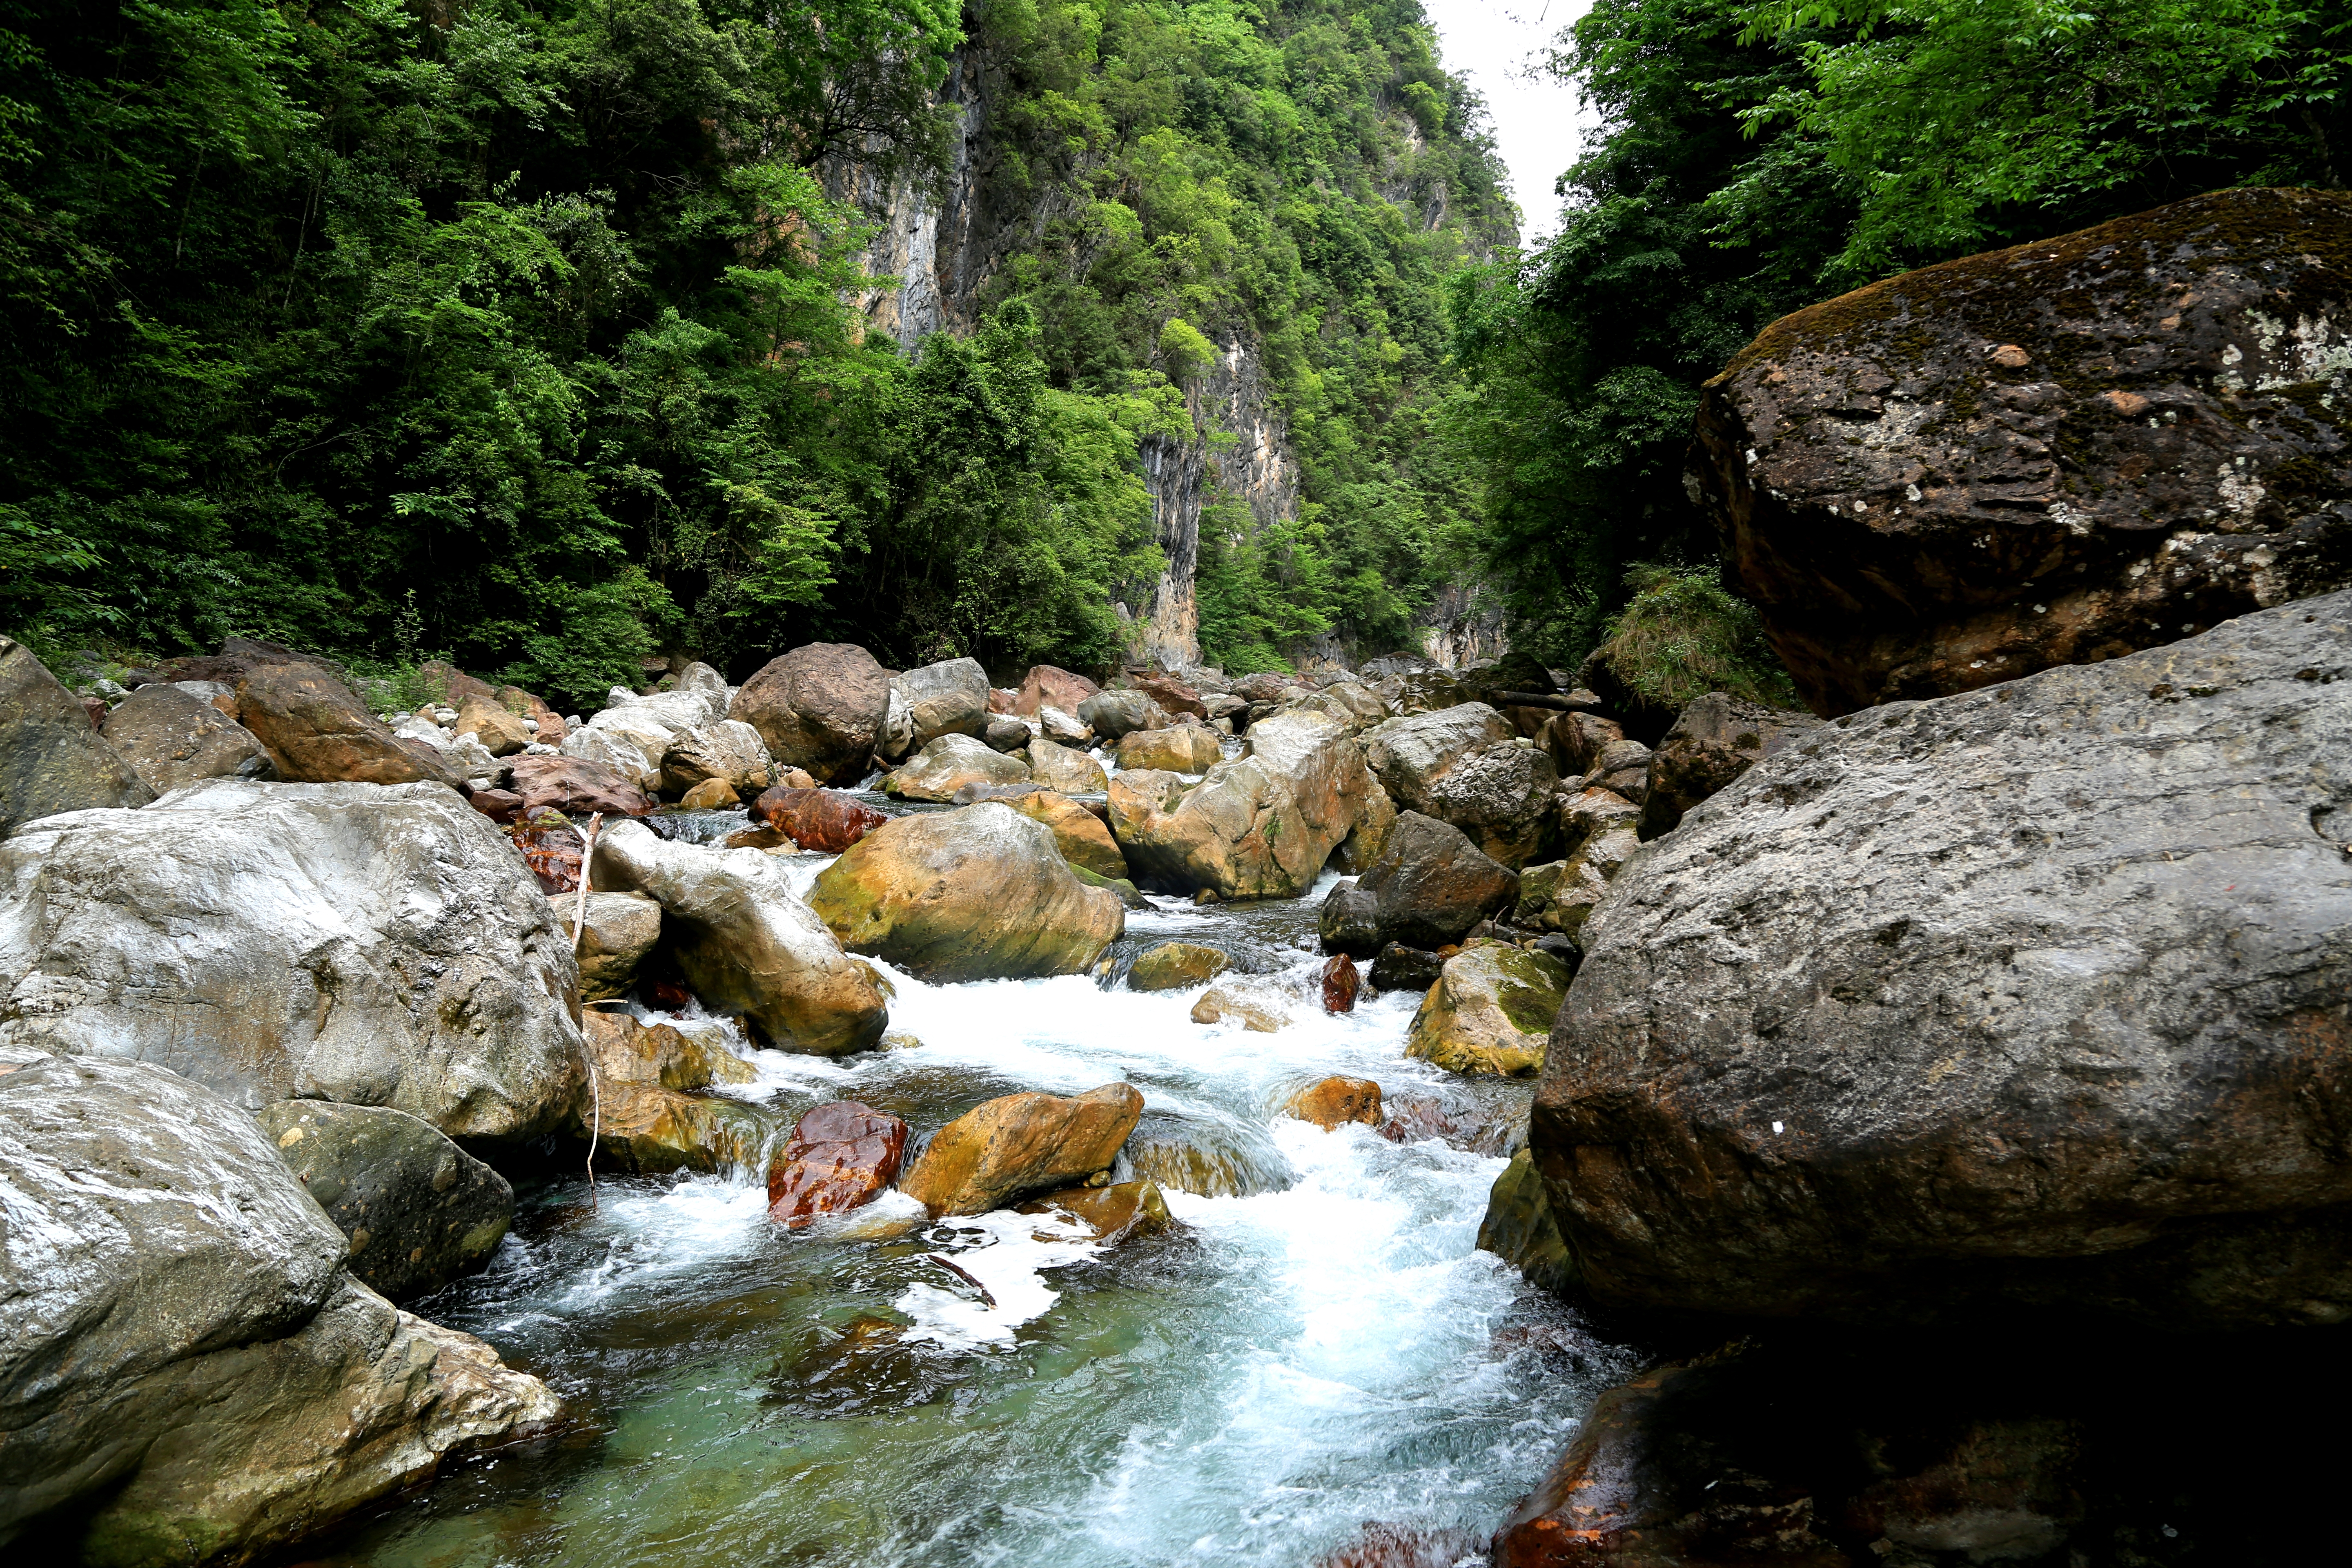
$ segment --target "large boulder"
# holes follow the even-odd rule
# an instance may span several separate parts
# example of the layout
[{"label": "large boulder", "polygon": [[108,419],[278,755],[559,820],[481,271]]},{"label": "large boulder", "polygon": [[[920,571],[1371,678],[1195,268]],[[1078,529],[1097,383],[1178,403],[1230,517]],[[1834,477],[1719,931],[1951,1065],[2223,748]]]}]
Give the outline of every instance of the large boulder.
[{"label": "large boulder", "polygon": [[739,689],[726,715],[751,724],[781,766],[803,768],[820,784],[856,783],[865,773],[887,711],[890,694],[889,676],[863,647],[845,644],[811,644],[793,650],[764,666]]},{"label": "large boulder", "polygon": [[271,1552],[376,1499],[427,1479],[446,1455],[552,1422],[560,1406],[541,1383],[504,1367],[483,1343],[400,1312],[343,1268],[350,1243],[284,1163],[259,1124],[215,1095],[157,1067],[96,1058],[65,1058],[0,1047],[0,1191],[8,1194],[0,1239],[0,1296],[11,1303],[0,1333],[0,1542],[33,1517],[79,1518],[69,1557],[92,1565],[242,1560]]},{"label": "large boulder", "polygon": [[181,790],[139,813],[83,812],[57,816],[0,844],[0,1041],[65,1052],[138,1059],[167,1067],[250,1109],[297,1097],[399,1108],[457,1137],[509,1141],[533,1138],[560,1122],[583,1079],[570,935],[501,831],[446,787],[215,782]]},{"label": "large boulder", "polygon": [[1202,944],[1174,941],[1160,942],[1138,954],[1129,971],[1129,984],[1132,990],[1148,992],[1189,988],[1210,981],[1232,967],[1232,961],[1224,952]]},{"label": "large boulder", "polygon": [[[651,809],[651,795],[660,786],[660,759],[669,745],[668,731],[661,730],[656,737],[649,728],[642,736],[618,731],[612,726],[592,723],[569,731],[559,746],[562,755],[600,770],[595,777],[602,780],[608,774],[646,797]],[[660,748],[649,761],[646,746],[639,741],[656,742]],[[546,759],[526,757],[517,759],[516,767]]]},{"label": "large boulder", "polygon": [[1162,729],[1132,731],[1119,740],[1115,757],[1120,769],[1155,769],[1198,775],[1223,760],[1222,743],[1216,731],[1196,725],[1176,725]]},{"label": "large boulder", "polygon": [[1589,776],[1600,770],[1601,757],[1609,747],[1626,739],[1622,725],[1590,711],[1573,710],[1559,713],[1547,721],[1538,738],[1563,776]]},{"label": "large boulder", "polygon": [[1041,707],[1049,705],[1075,716],[1083,702],[1101,689],[1093,680],[1049,664],[1031,667],[1011,711],[1025,717],[1036,717]]},{"label": "large boulder", "polygon": [[[213,703],[179,685],[157,682],[136,689],[108,713],[102,729],[106,739],[156,795],[215,777],[268,778],[276,769],[257,739]],[[0,655],[0,681],[6,679],[5,655]]]},{"label": "large boulder", "polygon": [[390,784],[426,782],[456,786],[460,775],[428,748],[401,741],[366,709],[341,678],[320,664],[304,662],[265,665],[251,669],[237,685],[236,700],[239,721],[268,751],[279,777],[289,781],[326,783],[349,782]]},{"label": "large boulder", "polygon": [[764,792],[752,803],[751,816],[789,838],[802,850],[833,853],[842,852],[887,819],[883,813],[840,791],[781,785]]},{"label": "large boulder", "polygon": [[1003,797],[1003,803],[1021,815],[1045,825],[1053,834],[1057,849],[1072,867],[1081,867],[1098,876],[1116,880],[1127,880],[1129,869],[1108,826],[1090,810],[1064,795],[1048,790],[1032,789],[1023,794]]},{"label": "large boulder", "polygon": [[1140,1118],[1144,1099],[1131,1085],[1113,1082],[1073,1098],[1028,1091],[990,1100],[939,1130],[900,1184],[902,1190],[924,1204],[932,1216],[981,1214],[1005,1206],[1025,1194],[1083,1184],[1108,1171]]},{"label": "large boulder", "polygon": [[278,1102],[257,1112],[257,1119],[302,1186],[349,1240],[348,1266],[358,1279],[389,1300],[401,1301],[429,1293],[487,1265],[511,1224],[515,1198],[507,1179],[467,1152],[432,1125],[396,1109],[307,1100]]},{"label": "large boulder", "polygon": [[1032,738],[1027,746],[1032,779],[1044,788],[1066,795],[1105,793],[1108,786],[1108,776],[1100,763],[1084,752],[1066,747],[1046,737]]},{"label": "large boulder", "polygon": [[142,806],[156,795],[126,758],[92,727],[89,712],[26,647],[0,637],[0,835],[29,821],[67,811]]},{"label": "large boulder", "polygon": [[977,737],[984,735],[989,715],[987,677],[978,662],[966,657],[910,669],[890,682],[907,704],[913,748],[923,748],[940,736],[953,733]]},{"label": "large boulder", "polygon": [[1133,731],[1162,728],[1168,723],[1168,715],[1143,691],[1128,689],[1097,692],[1077,705],[1074,715],[1105,740],[1116,741]]},{"label": "large boulder", "polygon": [[[580,912],[584,916],[577,947],[579,993],[583,1002],[624,996],[635,981],[639,968],[659,941],[662,926],[660,904],[640,892],[590,892]],[[568,921],[570,910],[558,912]]]},{"label": "large boulder", "polygon": [[1082,973],[1124,931],[1125,910],[1116,893],[1080,882],[1056,847],[1053,831],[997,801],[895,819],[866,836],[817,877],[809,905],[850,951],[876,955],[935,983]]},{"label": "large boulder", "polygon": [[2139,1318],[2171,1329],[2340,1321],[2352,1315],[2352,1162],[2337,1131],[2352,1115],[2352,1083],[2341,1071],[2352,1010],[2352,592],[2243,617],[2174,645],[1945,699],[1873,709],[1758,764],[1639,853],[1583,931],[1586,957],[1557,1023],[1529,1134],[1561,1228],[1591,1289],[1607,1301],[1743,1316],[1978,1316],[2004,1301]]},{"label": "large boulder", "polygon": [[1160,884],[1187,891],[1209,888],[1223,898],[1291,898],[1305,892],[1354,826],[1372,787],[1360,748],[1339,722],[1322,714],[1285,711],[1251,727],[1248,755],[1213,765],[1200,784],[1185,790],[1176,774],[1150,769],[1119,775],[1109,793],[1111,826],[1131,867]]},{"label": "large boulder", "polygon": [[585,1035],[597,1064],[600,1093],[619,1085],[653,1085],[683,1092],[705,1089],[716,1084],[740,1084],[754,1081],[758,1070],[727,1047],[722,1028],[708,1022],[683,1027],[671,1024],[644,1025],[631,1014],[616,1009],[592,1009],[585,1014]]},{"label": "large boulder", "polygon": [[1030,766],[1020,759],[992,749],[985,742],[958,731],[934,739],[903,766],[885,777],[880,787],[893,797],[943,803],[952,800],[957,791],[971,784],[1017,784],[1030,782]]},{"label": "large boulder", "polygon": [[1367,763],[1398,807],[1436,816],[1433,789],[1445,774],[1468,757],[1516,739],[1516,728],[1497,711],[1484,703],[1465,702],[1444,709],[1390,720],[1365,732],[1362,739]]},{"label": "large boulder", "polygon": [[836,1056],[868,1048],[879,1039],[887,1024],[887,1007],[869,969],[850,960],[827,927],[793,890],[789,873],[775,858],[756,848],[717,849],[661,839],[641,822],[626,821],[608,826],[597,839],[590,882],[599,891],[639,891],[659,902],[670,952],[697,995],[712,1012],[745,1017],[765,1043],[782,1050]]},{"label": "large boulder", "polygon": [[468,698],[460,702],[453,729],[458,735],[471,734],[494,756],[509,756],[520,752],[535,740],[533,734],[524,727],[520,714],[510,711],[493,698]]},{"label": "large boulder", "polygon": [[1560,778],[1550,756],[1529,741],[1517,740],[1467,755],[1430,784],[1424,791],[1424,813],[1462,829],[1490,858],[1515,867],[1541,855],[1554,837],[1556,825],[1555,798]]},{"label": "large boulder", "polygon": [[545,808],[578,817],[601,813],[609,816],[643,816],[652,811],[657,803],[626,774],[609,766],[572,755],[527,755],[515,758],[510,769],[512,793],[518,797],[520,815],[527,816]]},{"label": "large boulder", "polygon": [[1446,962],[1437,983],[1428,991],[1408,1030],[1406,1054],[1452,1071],[1509,1078],[1533,1078],[1542,1067],[1550,1029],[1571,979],[1568,967],[1549,954],[1488,941],[1467,948]]},{"label": "large boulder", "polygon": [[2053,665],[2111,658],[2262,607],[2352,584],[2352,426],[2338,411],[2352,395],[2352,365],[2335,345],[2352,317],[2352,195],[2253,188],[2219,192],[2066,236],[1911,271],[1783,318],[1766,329],[1703,394],[1697,478],[1739,589],[1757,608],[1808,705],[1823,713],[1975,689]]},{"label": "large boulder", "polygon": [[1792,712],[1714,692],[1703,695],[1685,709],[1649,758],[1639,825],[1641,837],[1652,838],[1672,830],[1690,809],[1733,781],[1759,761],[1812,736],[1822,722],[1809,714]]},{"label": "large boulder", "polygon": [[1402,812],[1380,860],[1357,882],[1334,888],[1318,916],[1321,939],[1326,951],[1345,952],[1359,959],[1375,958],[1390,942],[1429,951],[1458,942],[1481,921],[1512,906],[1517,894],[1519,877],[1482,852],[1459,829],[1415,812]]},{"label": "large boulder", "polygon": [[1204,721],[1211,717],[1199,691],[1174,675],[1154,671],[1137,674],[1131,677],[1131,685],[1157,702],[1163,710],[1171,715],[1190,714]]},{"label": "large boulder", "polygon": [[662,784],[670,792],[682,795],[701,784],[722,782],[740,795],[752,795],[771,784],[771,759],[758,731],[738,720],[721,720],[707,725],[675,731],[660,760]]}]

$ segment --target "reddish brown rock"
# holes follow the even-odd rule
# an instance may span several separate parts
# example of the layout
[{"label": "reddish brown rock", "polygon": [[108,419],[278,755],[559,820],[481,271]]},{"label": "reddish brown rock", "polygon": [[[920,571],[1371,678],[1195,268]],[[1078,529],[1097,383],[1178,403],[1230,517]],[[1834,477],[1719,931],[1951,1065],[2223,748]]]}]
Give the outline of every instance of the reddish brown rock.
[{"label": "reddish brown rock", "polygon": [[1134,689],[1144,692],[1171,714],[1192,714],[1205,722],[1210,716],[1200,692],[1171,675],[1156,671],[1132,676],[1131,682]]},{"label": "reddish brown rock", "polygon": [[340,681],[341,674],[323,659],[257,639],[232,637],[225,639],[218,655],[185,656],[166,660],[152,673],[164,682],[207,681],[235,687],[255,669],[278,664],[308,664],[326,671]]},{"label": "reddish brown rock", "polygon": [[1361,986],[1361,977],[1351,957],[1343,952],[1333,955],[1325,966],[1321,978],[1321,996],[1325,1012],[1335,1014],[1351,1012]]},{"label": "reddish brown rock", "polygon": [[1011,715],[1015,712],[1021,693],[1015,689],[1003,688],[991,688],[988,696],[988,711],[992,715]]},{"label": "reddish brown rock", "polygon": [[1484,1560],[1486,1543],[1467,1530],[1457,1528],[1426,1528],[1382,1522],[1367,1522],[1352,1541],[1317,1560],[1315,1568],[1454,1568],[1458,1563]]},{"label": "reddish brown rock", "polygon": [[455,708],[468,700],[494,702],[498,701],[498,690],[488,683],[457,668],[446,661],[430,659],[418,667],[417,675],[420,680],[444,702]]},{"label": "reddish brown rock", "polygon": [[1036,665],[1029,670],[1011,711],[1024,717],[1034,717],[1041,706],[1050,706],[1075,715],[1080,703],[1101,689],[1093,680],[1051,665]]},{"label": "reddish brown rock", "polygon": [[1382,1091],[1378,1082],[1336,1076],[1325,1079],[1293,1096],[1285,1107],[1288,1114],[1329,1131],[1350,1121],[1379,1127],[1382,1114]]},{"label": "reddish brown rock", "polygon": [[509,834],[544,892],[551,895],[578,889],[583,853],[583,840],[568,823],[560,826],[523,823],[511,827]]},{"label": "reddish brown rock", "polygon": [[785,836],[804,850],[840,853],[863,839],[866,833],[888,820],[885,814],[837,790],[778,786],[763,791],[751,807],[753,817]]},{"label": "reddish brown rock", "polygon": [[1148,1235],[1168,1230],[1175,1223],[1158,1184],[1147,1179],[1099,1187],[1070,1187],[1018,1205],[1016,1212],[1037,1215],[1058,1210],[1087,1226],[1096,1240],[1115,1243],[1133,1235]]},{"label": "reddish brown rock", "polygon": [[859,1207],[887,1189],[898,1175],[908,1132],[905,1121],[854,1100],[820,1105],[803,1114],[789,1141],[770,1166],[767,1181],[771,1219],[798,1229],[822,1215]]},{"label": "reddish brown rock", "polygon": [[609,816],[643,816],[654,809],[656,801],[612,767],[584,759],[567,756],[522,755],[513,759],[512,785],[526,815],[547,807],[574,816],[601,812]]},{"label": "reddish brown rock", "polygon": [[2352,583],[2352,373],[2336,346],[2352,321],[2352,195],[2248,188],[2215,193],[2063,237],[1906,273],[1785,317],[1766,329],[1703,394],[1696,474],[1738,588],[1754,604],[1807,703],[1823,715],[1970,689],[2059,664],[2093,663],[2207,630],[2218,622]]},{"label": "reddish brown rock", "polygon": [[819,784],[855,783],[867,766],[887,715],[890,698],[889,676],[864,647],[845,644],[811,644],[794,649],[766,665],[741,686],[728,713],[757,729],[779,767],[804,769]]},{"label": "reddish brown rock", "polygon": [[384,784],[433,782],[456,785],[458,776],[428,748],[407,747],[362,706],[341,679],[321,665],[306,662],[260,666],[245,676],[237,689],[237,706],[242,723],[267,750],[281,779],[298,782],[362,782]]},{"label": "reddish brown rock", "polygon": [[497,693],[499,703],[518,715],[536,721],[539,727],[532,736],[535,742],[552,746],[561,744],[567,732],[563,719],[540,697],[509,685]]},{"label": "reddish brown rock", "polygon": [[495,822],[503,824],[511,822],[523,807],[522,797],[510,791],[495,788],[482,788],[471,791],[468,796],[469,804],[477,810]]},{"label": "reddish brown rock", "polygon": [[1571,710],[1551,717],[1538,738],[1562,776],[1590,776],[1608,747],[1627,738],[1618,723],[1588,712]]}]

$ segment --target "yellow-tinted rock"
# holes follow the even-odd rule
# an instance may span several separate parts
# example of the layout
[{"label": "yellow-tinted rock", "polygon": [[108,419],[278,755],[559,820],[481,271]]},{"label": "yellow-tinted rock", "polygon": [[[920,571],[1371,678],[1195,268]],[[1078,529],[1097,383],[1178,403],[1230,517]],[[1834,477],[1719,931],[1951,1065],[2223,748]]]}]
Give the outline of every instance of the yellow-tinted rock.
[{"label": "yellow-tinted rock", "polygon": [[1203,1025],[1239,1024],[1251,1032],[1275,1033],[1291,1021],[1285,1013],[1266,1004],[1219,987],[1213,987],[1198,1000],[1189,1015],[1193,1022]]},{"label": "yellow-tinted rock", "polygon": [[900,1187],[926,1205],[932,1215],[981,1214],[993,1210],[1024,1194],[1076,1185],[1109,1168],[1141,1116],[1143,1096],[1130,1085],[1114,1082],[1069,1099],[1034,1091],[1006,1096],[987,1101],[939,1131]]},{"label": "yellow-tinted rock", "polygon": [[1130,989],[1148,992],[1184,988],[1207,982],[1231,968],[1231,959],[1219,950],[1196,943],[1170,942],[1158,944],[1138,956],[1128,977]]},{"label": "yellow-tinted rock", "polygon": [[1035,1215],[1059,1209],[1089,1226],[1097,1241],[1116,1242],[1130,1235],[1147,1235],[1169,1229],[1174,1222],[1159,1185],[1148,1179],[1097,1188],[1076,1187],[1052,1193],[1019,1206],[1018,1212]]},{"label": "yellow-tinted rock", "polygon": [[1453,1071],[1526,1078],[1540,1071],[1550,1028],[1571,978],[1565,965],[1547,953],[1483,942],[1448,958],[1439,979],[1424,999],[1409,1029],[1407,1054]]},{"label": "yellow-tinted rock", "polygon": [[1375,1081],[1332,1076],[1296,1093],[1285,1107],[1289,1115],[1329,1131],[1349,1121],[1379,1126],[1382,1116],[1382,1090]]},{"label": "yellow-tinted rock", "polygon": [[1128,865],[1105,821],[1081,805],[1053,790],[1038,790],[1025,795],[1006,797],[1001,802],[1019,814],[1046,826],[1054,834],[1055,844],[1066,861],[1106,878],[1123,881],[1129,878]]},{"label": "yellow-tinted rock", "polygon": [[684,808],[711,810],[730,808],[740,804],[740,796],[730,783],[723,778],[709,778],[692,785],[681,798],[680,804]]},{"label": "yellow-tinted rock", "polygon": [[523,750],[533,740],[530,731],[524,728],[520,718],[492,700],[468,697],[460,704],[454,730],[458,733],[476,732],[482,745],[495,756],[511,755]]},{"label": "yellow-tinted rock", "polygon": [[1121,769],[1157,769],[1190,774],[1202,773],[1223,759],[1219,736],[1209,729],[1190,725],[1180,725],[1171,728],[1134,731],[1121,738],[1117,748],[1117,763]]}]

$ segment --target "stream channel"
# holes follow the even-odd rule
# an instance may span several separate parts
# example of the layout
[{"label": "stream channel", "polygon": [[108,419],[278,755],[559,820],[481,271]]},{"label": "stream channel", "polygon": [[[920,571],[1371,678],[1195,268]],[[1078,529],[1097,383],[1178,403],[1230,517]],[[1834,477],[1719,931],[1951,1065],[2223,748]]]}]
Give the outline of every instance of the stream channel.
[{"label": "stream channel", "polygon": [[[1141,1089],[1148,1109],[1121,1163],[1160,1176],[1177,1226],[1104,1248],[1050,1218],[1003,1213],[930,1225],[899,1194],[797,1234],[765,1219],[764,1172],[601,1178],[594,1208],[580,1175],[519,1181],[515,1226],[487,1271],[409,1306],[422,1316],[476,1334],[557,1390],[576,1421],[565,1434],[453,1466],[428,1488],[299,1554],[301,1563],[415,1568],[1006,1564],[1030,1568],[1204,1564],[1307,1568],[1373,1520],[1486,1535],[1558,1458],[1591,1397],[1633,1364],[1475,1242],[1489,1188],[1525,1119],[1528,1086],[1463,1079],[1403,1055],[1418,993],[1382,994],[1336,1017],[1319,1008],[1315,916],[1330,874],[1306,899],[1201,907],[1170,898],[1130,914],[1111,976],[929,985],[892,970],[891,1028],[922,1042],[838,1061],[741,1047],[761,1076],[729,1090],[793,1117],[818,1102],[852,1098],[907,1118],[915,1142],[987,1098],[1030,1089],[1069,1094],[1122,1079]],[[1201,988],[1142,994],[1122,984],[1134,953],[1171,938],[1211,945],[1286,995],[1291,1024],[1274,1035],[1190,1021]],[[1295,1089],[1333,1073],[1378,1080],[1390,1107],[1454,1122],[1451,1141],[1349,1124],[1329,1133],[1279,1112]],[[745,822],[741,811],[664,820],[666,835],[708,841]],[[829,858],[793,858],[803,890]],[[994,1300],[931,1260],[948,1255]]]}]

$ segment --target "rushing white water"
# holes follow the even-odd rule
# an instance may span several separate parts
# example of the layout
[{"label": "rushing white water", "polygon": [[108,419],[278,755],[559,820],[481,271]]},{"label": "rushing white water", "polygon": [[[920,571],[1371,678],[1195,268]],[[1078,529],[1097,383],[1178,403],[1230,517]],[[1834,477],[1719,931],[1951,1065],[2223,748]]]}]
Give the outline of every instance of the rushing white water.
[{"label": "rushing white water", "polygon": [[788,1111],[848,1097],[907,1116],[920,1138],[984,1098],[1027,1088],[1070,1093],[1123,1079],[1147,1100],[1136,1142],[1202,1146],[1248,1174],[1252,1196],[1167,1194],[1177,1229],[1104,1247],[1054,1216],[1003,1214],[924,1226],[900,1197],[800,1233],[771,1226],[752,1176],[609,1179],[594,1213],[572,1180],[537,1190],[492,1270],[418,1306],[549,1379],[583,1418],[574,1435],[472,1464],[309,1559],[404,1565],[740,1563],[1103,1565],[1220,1563],[1304,1568],[1373,1519],[1488,1531],[1565,1447],[1578,1409],[1623,1363],[1474,1242],[1500,1157],[1352,1125],[1328,1133],[1278,1113],[1294,1089],[1330,1073],[1377,1079],[1391,1102],[1432,1100],[1466,1126],[1524,1115],[1525,1089],[1467,1083],[1402,1055],[1414,995],[1379,996],[1336,1018],[1316,1002],[1311,900],[1195,910],[1170,900],[1132,917],[1123,954],[1172,936],[1218,945],[1292,1017],[1270,1036],[1189,1021],[1198,990],[1147,994],[1079,977],[933,987],[895,973],[891,1026],[921,1044],[839,1061],[756,1051],[760,1081],[735,1090]]}]

